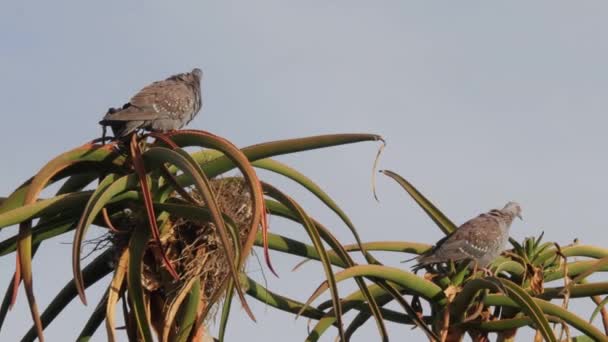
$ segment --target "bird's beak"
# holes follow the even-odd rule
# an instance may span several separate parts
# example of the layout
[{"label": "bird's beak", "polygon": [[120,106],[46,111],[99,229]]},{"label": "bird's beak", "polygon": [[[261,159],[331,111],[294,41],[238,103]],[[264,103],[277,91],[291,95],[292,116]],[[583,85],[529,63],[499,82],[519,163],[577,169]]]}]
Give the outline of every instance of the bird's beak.
[{"label": "bird's beak", "polygon": [[518,214],[517,217],[521,220],[523,221],[523,218],[521,214]]}]

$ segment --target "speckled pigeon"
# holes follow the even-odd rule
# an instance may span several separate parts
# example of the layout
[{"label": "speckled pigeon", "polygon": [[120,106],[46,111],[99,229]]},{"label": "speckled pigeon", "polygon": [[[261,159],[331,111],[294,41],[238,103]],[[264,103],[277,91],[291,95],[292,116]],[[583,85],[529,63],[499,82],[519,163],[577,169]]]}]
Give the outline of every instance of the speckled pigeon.
[{"label": "speckled pigeon", "polygon": [[171,76],[165,80],[155,82],[142,89],[121,108],[110,108],[100,124],[104,126],[110,126],[114,133],[115,137],[123,137],[138,129],[145,129],[156,132],[164,132],[179,129],[191,121],[199,111],[202,105],[201,94],[201,87],[202,71],[196,67],[189,73],[184,73]]},{"label": "speckled pigeon", "polygon": [[412,268],[416,271],[429,265],[448,262],[451,260],[455,262],[466,260],[472,260],[471,265],[484,268],[500,255],[509,237],[509,229],[512,222],[515,217],[522,218],[520,205],[514,202],[508,202],[502,210],[495,209],[481,215],[466,222],[451,234],[442,239],[428,252],[417,257],[416,259],[418,263]]}]

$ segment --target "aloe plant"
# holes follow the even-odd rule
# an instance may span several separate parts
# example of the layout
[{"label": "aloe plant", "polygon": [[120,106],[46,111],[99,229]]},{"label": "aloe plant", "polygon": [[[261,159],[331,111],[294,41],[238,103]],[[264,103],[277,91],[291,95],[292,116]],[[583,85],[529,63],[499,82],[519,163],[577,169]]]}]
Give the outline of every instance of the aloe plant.
[{"label": "aloe plant", "polygon": [[[18,257],[18,267],[0,308],[0,327],[16,294],[15,287],[23,281],[34,324],[23,340],[43,339],[43,329],[59,316],[65,305],[77,297],[86,302],[86,288],[113,273],[105,292],[86,324],[73,334],[80,340],[87,341],[104,322],[109,340],[117,340],[116,313],[123,312],[125,324],[124,334],[131,340],[190,341],[201,340],[205,321],[213,308],[221,305],[218,338],[223,341],[235,292],[247,313],[247,298],[253,298],[290,315],[307,317],[315,322],[306,340],[316,341],[333,327],[342,341],[348,340],[373,317],[381,341],[389,341],[386,322],[418,327],[420,334],[433,341],[460,341],[466,333],[475,341],[485,341],[489,332],[496,332],[500,341],[514,340],[519,329],[529,327],[546,340],[607,340],[608,318],[602,297],[608,294],[608,282],[588,281],[590,275],[607,270],[608,249],[574,243],[566,245],[543,241],[543,235],[519,242],[511,240],[513,247],[492,264],[493,275],[487,276],[458,264],[422,275],[397,267],[385,265],[370,252],[378,251],[418,255],[432,246],[419,242],[393,241],[362,242],[351,220],[323,189],[303,174],[271,157],[343,144],[382,140],[379,136],[367,134],[328,135],[264,143],[239,149],[224,139],[202,131],[180,131],[169,134],[135,137],[118,145],[92,142],[58,156],[0,203],[0,228],[19,224],[19,235],[0,241],[0,255]],[[242,267],[255,244],[263,249],[269,269],[273,272],[267,249],[302,257],[303,262],[314,260],[322,262],[324,279],[309,298],[291,298],[271,291],[248,276]],[[40,315],[31,286],[33,275],[31,261],[42,242],[74,230],[73,276]],[[256,168],[281,174],[312,193],[338,216],[351,231],[357,243],[345,245],[335,238],[331,230],[309,213],[292,197],[257,177]],[[400,184],[445,235],[455,231],[456,225],[411,184],[394,172],[382,171]],[[81,247],[90,224],[107,229],[108,247],[81,268]],[[310,237],[306,242],[267,232],[266,215],[280,216],[298,223]],[[570,301],[592,299],[598,308],[585,319],[569,310]],[[55,197],[38,199],[39,191],[55,182],[63,182]],[[353,280],[358,290],[343,295],[336,284]],[[234,168],[241,170],[242,177],[221,176]],[[355,263],[352,253],[362,253],[365,263]],[[324,292],[330,292],[330,300],[315,304]],[[604,333],[592,321],[601,314]],[[344,316],[354,310],[354,319],[346,326]],[[190,153],[184,149],[192,146],[201,148]],[[582,334],[574,337],[572,327]],[[393,302],[399,306],[387,308]]]},{"label": "aloe plant", "polygon": [[[336,283],[360,276],[372,282],[368,287],[368,291],[374,298],[384,319],[403,324],[421,327],[420,331],[430,340],[443,341],[460,341],[466,333],[475,341],[487,341],[489,332],[496,332],[500,341],[514,340],[518,329],[528,327],[536,331],[537,336],[549,341],[559,341],[569,339],[580,341],[586,340],[607,341],[608,324],[603,306],[607,301],[598,297],[608,294],[608,282],[587,282],[586,277],[597,272],[608,271],[605,261],[608,249],[574,243],[564,247],[552,242],[542,242],[542,236],[535,238],[528,238],[522,243],[511,240],[514,247],[493,263],[494,275],[487,276],[482,272],[473,273],[465,264],[448,266],[446,271],[435,270],[423,275],[414,274],[406,269],[383,265],[379,262],[367,265],[348,265],[336,251],[328,251],[329,258],[333,264],[344,269],[335,275]],[[449,235],[457,226],[410,183],[402,177],[392,171],[381,171],[386,175],[397,181],[443,232]],[[379,241],[343,246],[343,250],[349,252],[359,251],[363,247],[366,252],[379,251],[412,254],[422,254],[432,246],[418,242],[392,241]],[[343,298],[343,311],[357,310],[358,314],[346,330],[345,337],[349,338],[372,316],[359,289]],[[337,320],[335,316],[327,315],[319,319],[319,311],[308,311],[310,317],[319,321],[308,336],[307,341],[317,341]],[[569,300],[578,300],[591,299],[599,306],[588,318],[583,318],[569,310]],[[272,235],[269,243],[270,249],[285,250],[284,245],[298,243],[279,236]],[[386,309],[385,305],[398,300],[407,302],[414,313],[404,306],[403,312]],[[301,256],[309,260],[320,260],[319,256],[311,246],[303,246],[298,249],[306,252]],[[316,298],[330,287],[326,280],[312,295],[305,304],[313,303]],[[331,308],[326,301],[316,306],[299,305],[302,315],[309,310]],[[603,332],[591,322],[600,312],[603,317]],[[564,281],[563,286],[547,287],[545,284],[554,281]],[[573,328],[584,335],[572,336]],[[573,260],[574,257],[587,257],[591,260]],[[382,287],[383,283],[389,285],[390,289]],[[561,300],[558,306],[553,300]]]},{"label": "aloe plant", "polygon": [[[225,296],[221,317],[219,339],[224,339],[232,295],[236,292],[245,311],[255,320],[247,305],[246,292],[253,297],[251,281],[243,271],[243,266],[255,243],[263,247],[269,269],[273,272],[267,249],[276,239],[267,233],[267,215],[278,215],[299,221],[313,242],[312,248],[323,263],[333,300],[331,308],[336,314],[337,326],[342,337],[342,307],[327,247],[343,256],[341,246],[330,232],[313,220],[292,197],[258,178],[255,168],[268,170],[289,178],[307,189],[342,219],[360,241],[352,223],[334,201],[318,186],[298,171],[270,158],[279,155],[365,141],[379,141],[381,137],[370,134],[337,134],[263,143],[239,149],[225,139],[203,131],[185,130],[165,134],[133,135],[130,141],[105,143],[93,141],[61,154],[49,162],[29,180],[0,202],[0,229],[19,224],[19,233],[0,242],[0,255],[16,255],[18,265],[0,308],[0,327],[16,297],[18,285],[24,284],[34,325],[23,340],[44,339],[43,329],[57,318],[66,305],[77,297],[86,304],[86,288],[99,281],[106,275],[113,274],[105,293],[85,326],[73,333],[81,340],[88,340],[104,321],[109,340],[117,340],[116,313],[121,311],[125,318],[125,334],[131,339],[173,341],[200,340],[204,322],[211,309]],[[74,276],[41,313],[38,309],[32,283],[35,273],[32,269],[32,258],[45,241],[75,230],[72,265]],[[108,247],[82,269],[81,247],[91,224],[107,229]],[[61,182],[61,187],[54,197],[39,199],[40,192],[49,185]],[[375,301],[360,278],[358,282],[369,303]],[[384,330],[378,307],[372,304],[378,326]],[[221,176],[234,168],[241,171],[242,177]],[[358,244],[370,262],[374,259]],[[193,152],[186,152],[186,147],[197,147]]]}]

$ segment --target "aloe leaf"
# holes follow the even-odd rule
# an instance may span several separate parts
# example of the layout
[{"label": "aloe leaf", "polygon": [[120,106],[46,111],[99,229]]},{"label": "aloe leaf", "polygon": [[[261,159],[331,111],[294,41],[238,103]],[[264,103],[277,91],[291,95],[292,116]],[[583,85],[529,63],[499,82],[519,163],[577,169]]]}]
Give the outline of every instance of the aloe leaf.
[{"label": "aloe leaf", "polygon": [[[32,269],[32,249],[31,220],[20,222],[19,229],[19,240],[17,244],[17,269],[15,273],[12,299],[11,303],[15,303],[18,287],[22,277],[32,317],[37,327],[39,339],[43,340],[42,331],[42,325],[38,316],[38,310],[33,290]],[[39,194],[58,173],[72,165],[87,160],[94,155],[97,148],[91,144],[86,144],[82,146],[62,154],[52,160],[43,167],[33,178],[27,187],[23,201],[23,205],[31,204],[35,202]]]},{"label": "aloe leaf", "polygon": [[78,289],[78,293],[83,303],[86,305],[86,301],[80,263],[81,257],[81,245],[88,228],[104,205],[104,203],[112,195],[106,191],[116,182],[118,176],[114,174],[109,174],[101,181],[97,188],[91,196],[81,216],[75,231],[72,249],[72,266],[76,287]]},{"label": "aloe leaf", "polygon": [[143,267],[142,261],[150,236],[150,230],[139,227],[141,229],[135,229],[132,234],[129,245],[130,255],[127,273],[127,283],[129,294],[129,298],[135,314],[135,318],[140,336],[146,342],[153,342],[152,332],[151,334],[150,324],[146,310],[144,291],[142,285],[141,278]]},{"label": "aloe leaf", "polygon": [[[403,289],[406,289],[408,293],[418,295],[430,301],[434,301],[438,304],[445,304],[445,297],[442,289],[437,285],[410,272],[389,266],[371,265],[357,265],[336,273],[335,276],[336,281],[339,282],[357,276],[369,277],[383,279],[399,286]],[[322,284],[314,295],[315,299],[327,289],[327,284]]]},{"label": "aloe leaf", "polygon": [[[73,279],[68,282],[49,304],[40,317],[43,327],[46,328],[68,305],[78,294],[74,280]],[[110,263],[113,256],[113,251],[109,249],[99,255],[83,269],[84,286],[89,287],[102,279],[113,270]],[[31,327],[21,341],[32,341],[37,337],[35,327]]]},{"label": "aloe leaf", "polygon": [[[576,256],[593,258],[600,259],[608,256],[608,249],[595,246],[587,245],[583,245],[575,244],[577,245],[567,246],[561,248],[562,254],[567,257],[576,257]],[[540,254],[537,258],[537,263],[543,263],[548,260],[554,257],[557,250],[553,248]]]},{"label": "aloe leaf", "polygon": [[[367,141],[378,141],[382,139],[379,135],[369,134],[332,134],[328,135],[323,135],[292,139],[281,140],[248,146],[240,150],[251,162],[269,157],[335,146]],[[230,159],[226,155],[204,164],[204,168],[209,177],[212,177],[230,170],[234,167]],[[177,135],[171,137],[179,146],[190,146],[197,145],[196,137],[189,135]]]},{"label": "aloe leaf", "polygon": [[350,219],[328,194],[320,187],[310,179],[298,171],[280,162],[270,159],[263,159],[251,163],[256,167],[268,170],[282,175],[296,182],[301,185],[309,191],[325,204],[329,208],[336,213],[349,229],[355,238],[355,239],[368,263],[377,263],[377,261],[366,251],[364,246],[354,225]]},{"label": "aloe leaf", "polygon": [[[306,258],[321,261],[319,254],[313,245],[307,244],[278,234],[270,233],[269,232],[268,239],[269,248],[273,250],[282,252],[297,256],[305,257]],[[331,255],[328,252],[328,256],[332,264],[343,268],[347,267],[343,261],[335,254]],[[256,241],[256,245],[261,246],[262,244],[262,239],[259,235]],[[271,214],[275,212],[271,205],[268,207]],[[273,202],[275,201],[267,201],[267,203]]]},{"label": "aloe leaf", "polygon": [[127,271],[129,260],[129,249],[124,249],[121,254],[115,269],[114,275],[108,289],[108,297],[105,310],[105,324],[108,341],[112,342],[116,342],[115,329],[115,315],[116,305],[123,292],[123,286],[125,275]]},{"label": "aloe leaf", "polygon": [[8,227],[22,222],[43,216],[49,216],[80,206],[85,203],[91,194],[91,192],[87,191],[78,193],[60,195],[31,204],[20,207],[0,214],[0,228]]},{"label": "aloe leaf", "polygon": [[[361,304],[364,300],[364,295],[362,291],[358,290],[350,294],[343,299],[344,312],[347,312],[353,309],[358,309],[362,312],[366,312],[363,310],[369,308],[365,307],[361,308]],[[326,315],[327,316],[322,317],[309,334],[307,341],[313,341],[319,338],[335,321],[335,317]],[[371,284],[368,288],[369,293],[373,296],[380,305],[382,305],[390,301],[394,300],[394,296],[390,294],[383,288],[375,284]],[[405,315],[388,310],[383,310],[383,317],[397,323],[410,324],[414,324],[410,317]],[[430,322],[429,318],[425,317],[425,323]],[[377,267],[385,267],[383,266],[373,265]],[[321,308],[322,304],[318,306]]]},{"label": "aloe leaf", "polygon": [[[211,148],[220,151],[224,156],[217,159],[225,158],[240,170],[250,190],[253,201],[252,206],[253,216],[251,220],[251,227],[250,232],[244,244],[241,259],[239,264],[244,264],[247,252],[252,248],[258,226],[261,225],[263,233],[266,234],[268,229],[264,204],[264,196],[261,188],[261,184],[255,172],[246,155],[239,149],[226,139],[220,137],[204,131],[182,130],[168,134],[179,146],[197,146]],[[269,269],[276,275],[269,258],[267,248],[264,248],[264,255]],[[210,178],[218,175],[205,168],[201,172]],[[189,155],[191,163],[198,166],[194,158]],[[233,277],[236,283],[236,277]]]},{"label": "aloe leaf", "polygon": [[140,188],[144,201],[144,206],[150,230],[157,247],[159,248],[163,263],[165,266],[167,271],[175,280],[179,280],[179,276],[167,257],[160,239],[160,232],[157,223],[156,214],[152,202],[152,196],[148,184],[148,180],[139,144],[136,135],[132,135],[130,146],[132,161],[135,172],[139,178]]},{"label": "aloe leaf", "polygon": [[338,290],[334,277],[334,274],[331,268],[331,264],[321,240],[319,233],[316,228],[302,208],[292,199],[274,187],[268,184],[264,184],[264,189],[268,195],[284,205],[297,216],[302,225],[306,230],[321,258],[321,263],[322,263],[333,303],[333,307],[336,317],[340,336],[343,341],[345,341],[342,320],[342,312]]},{"label": "aloe leaf", "polygon": [[85,342],[89,341],[97,330],[104,320],[105,316],[105,309],[107,304],[108,296],[108,291],[106,291],[83,328],[77,339],[77,342]]},{"label": "aloe leaf", "polygon": [[240,276],[243,283],[247,284],[246,289],[247,294],[266,305],[294,314],[300,313],[302,316],[319,320],[326,314],[322,311],[310,306],[306,306],[302,303],[287,297],[274,293],[245,275],[241,274]]},{"label": "aloe leaf", "polygon": [[608,302],[608,296],[607,296],[596,305],[596,307],[593,312],[589,319],[589,323],[592,323],[593,321],[596,317],[602,310]]},{"label": "aloe leaf", "polygon": [[[41,243],[43,241],[64,233],[69,231],[75,228],[78,219],[78,217],[59,217],[40,223],[33,228],[32,229],[32,241],[34,245]],[[16,250],[17,236],[13,236],[0,242],[0,257],[14,252]]]},{"label": "aloe leaf", "polygon": [[191,290],[188,294],[185,306],[184,304],[180,313],[180,328],[178,332],[176,341],[180,342],[184,342],[188,341],[189,335],[192,333],[194,333],[193,328],[195,325],[197,318],[197,309],[200,302],[201,290],[200,279],[196,279],[196,280]]},{"label": "aloe leaf", "polygon": [[[474,321],[457,324],[456,326],[461,327],[467,329],[471,328],[472,329],[489,332],[498,332],[507,331],[527,326],[534,326],[534,320],[526,316],[527,317],[508,318],[504,318],[488,321]],[[554,316],[547,315],[547,319],[551,322],[556,323],[561,323],[564,321],[559,318]]]},{"label": "aloe leaf", "polygon": [[58,189],[58,194],[70,193],[71,192],[79,191],[83,189],[89,184],[95,180],[99,178],[99,170],[95,170],[97,171],[78,174],[76,174],[68,178],[61,186],[59,190]]},{"label": "aloe leaf", "polygon": [[552,342],[557,340],[542,310],[530,295],[523,289],[511,281],[503,278],[496,278],[507,290],[508,296],[520,305],[522,311],[528,315],[534,321],[537,328],[541,333],[546,341]]},{"label": "aloe leaf", "polygon": [[108,341],[112,342],[116,341],[116,336],[115,332],[116,328],[114,323],[116,320],[116,304],[124,291],[123,289],[123,285],[129,261],[129,249],[125,248],[118,259],[118,263],[108,289],[108,299],[106,302],[106,333],[108,337]]},{"label": "aloe leaf", "polygon": [[[144,156],[148,161],[158,163],[168,162],[175,165],[185,173],[186,173],[195,180],[194,184],[202,196],[207,207],[210,213],[225,251],[228,262],[230,266],[230,271],[232,279],[238,279],[238,273],[233,248],[230,243],[228,238],[227,229],[212,188],[207,177],[197,164],[188,159],[183,153],[179,153],[178,150],[173,150],[162,147],[153,147],[146,151]],[[237,287],[237,292],[246,311],[254,321],[255,319],[246,301],[241,289]],[[238,250],[241,246],[236,246]]]},{"label": "aloe leaf", "polygon": [[[585,334],[593,338],[597,341],[608,341],[608,337],[594,326],[583,319],[563,308],[562,307],[540,299],[533,299],[535,302],[545,314],[555,316],[561,319],[573,327]],[[483,301],[485,305],[492,306],[501,306],[517,308],[521,306],[511,298],[503,295],[492,294],[484,297]]]},{"label": "aloe leaf", "polygon": [[[73,162],[67,167],[58,172],[47,181],[45,185],[47,186],[61,179],[74,174],[90,172],[92,170],[99,170],[101,166],[112,165],[120,165],[124,162],[124,158],[118,155],[108,146],[103,146],[87,144],[62,154],[55,159],[56,162],[63,162],[71,159]],[[0,214],[11,210],[23,205],[26,194],[30,189],[34,178],[25,182],[18,188],[7,198],[2,203],[0,207]],[[86,166],[81,168],[80,169],[79,165]]]},{"label": "aloe leaf", "polygon": [[580,282],[584,279],[600,270],[601,270],[607,266],[608,266],[608,257],[604,257],[604,258],[597,260],[594,264],[589,267],[583,272],[579,274],[573,279],[572,280],[568,286],[568,289]]},{"label": "aloe leaf", "polygon": [[379,171],[393,179],[407,191],[408,193],[445,234],[449,234],[457,229],[457,226],[448,218],[411,184],[406,180],[404,178],[393,172],[388,170]]}]

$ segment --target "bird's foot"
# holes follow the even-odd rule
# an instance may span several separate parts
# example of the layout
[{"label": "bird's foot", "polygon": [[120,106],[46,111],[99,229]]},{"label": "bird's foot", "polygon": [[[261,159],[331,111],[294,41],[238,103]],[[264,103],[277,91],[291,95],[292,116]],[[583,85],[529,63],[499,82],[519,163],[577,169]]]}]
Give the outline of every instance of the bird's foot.
[{"label": "bird's foot", "polygon": [[491,277],[495,276],[495,274],[491,269],[486,267],[482,267],[481,270],[483,273],[485,277]]},{"label": "bird's foot", "polygon": [[472,272],[473,275],[477,274],[478,271],[482,271],[484,277],[491,277],[495,276],[495,273],[488,267],[479,267],[479,265],[475,261]]}]

